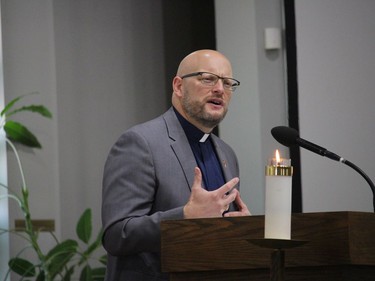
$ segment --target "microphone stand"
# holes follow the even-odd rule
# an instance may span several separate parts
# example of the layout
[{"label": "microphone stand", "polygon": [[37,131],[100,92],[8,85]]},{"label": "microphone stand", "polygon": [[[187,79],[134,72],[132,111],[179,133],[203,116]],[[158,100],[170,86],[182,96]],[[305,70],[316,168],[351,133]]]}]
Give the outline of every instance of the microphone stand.
[{"label": "microphone stand", "polygon": [[352,168],[360,174],[366,181],[369,184],[373,194],[373,208],[375,212],[375,188],[374,184],[368,176],[357,166],[351,162],[345,159],[341,158],[340,161],[342,163],[343,163]]}]

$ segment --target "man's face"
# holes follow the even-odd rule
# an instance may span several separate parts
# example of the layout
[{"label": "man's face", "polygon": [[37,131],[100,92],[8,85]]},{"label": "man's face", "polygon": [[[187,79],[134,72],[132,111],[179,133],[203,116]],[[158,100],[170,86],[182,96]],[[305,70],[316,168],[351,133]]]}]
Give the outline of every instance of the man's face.
[{"label": "man's face", "polygon": [[[214,86],[210,86],[202,83],[202,76],[193,76],[185,79],[186,85],[182,90],[181,104],[184,111],[188,118],[207,128],[214,128],[223,120],[228,110],[228,106],[231,98],[232,92],[223,87],[223,82],[220,78]],[[214,74],[221,75],[213,72]]]},{"label": "man's face", "polygon": [[223,119],[227,112],[233,89],[239,84],[239,81],[232,79],[232,69],[229,60],[224,56],[216,51],[202,50],[193,53],[184,58],[180,64],[176,76],[173,80],[173,91],[172,102],[175,108],[191,123],[201,130],[207,133],[211,132]]}]

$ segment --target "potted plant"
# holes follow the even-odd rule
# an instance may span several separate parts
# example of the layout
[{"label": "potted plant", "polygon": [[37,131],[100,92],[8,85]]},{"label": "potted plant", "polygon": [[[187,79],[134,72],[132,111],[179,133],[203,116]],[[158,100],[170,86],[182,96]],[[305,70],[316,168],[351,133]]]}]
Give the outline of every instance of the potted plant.
[{"label": "potted plant", "polygon": [[[22,257],[23,250],[8,261],[9,268],[5,280],[12,270],[22,277],[20,280],[30,280],[43,281],[62,280],[67,281],[71,280],[73,274],[78,272],[80,280],[104,280],[106,257],[94,258],[94,252],[101,247],[102,230],[92,240],[92,216],[91,209],[86,209],[78,220],[76,227],[77,240],[69,239],[63,241],[59,241],[52,231],[50,233],[57,244],[46,253],[42,251],[39,242],[39,230],[34,227],[32,222],[32,218],[29,207],[29,195],[30,191],[27,186],[19,155],[16,148],[15,143],[34,148],[42,148],[41,144],[33,133],[22,124],[10,119],[14,114],[22,112],[30,112],[39,114],[44,117],[51,118],[52,116],[49,110],[42,105],[31,105],[14,108],[15,104],[26,95],[15,98],[9,102],[0,113],[1,121],[0,128],[4,129],[7,143],[14,152],[18,165],[22,179],[22,186],[20,194],[13,191],[5,185],[0,182],[0,186],[7,189],[7,197],[16,201],[21,209],[25,220],[25,227],[20,236],[24,238],[35,253],[37,257],[37,261],[30,261]],[[4,233],[16,233],[15,229],[0,229],[0,235]],[[93,260],[97,260],[101,266],[93,268],[91,264]],[[84,244],[83,248],[79,245]]]}]

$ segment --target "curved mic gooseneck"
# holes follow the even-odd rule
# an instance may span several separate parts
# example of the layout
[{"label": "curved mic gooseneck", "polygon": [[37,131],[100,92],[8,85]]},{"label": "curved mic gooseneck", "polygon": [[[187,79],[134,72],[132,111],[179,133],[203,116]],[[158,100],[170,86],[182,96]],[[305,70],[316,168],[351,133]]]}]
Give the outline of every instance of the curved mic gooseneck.
[{"label": "curved mic gooseneck", "polygon": [[375,212],[375,188],[374,184],[368,176],[357,166],[351,162],[332,152],[331,152],[324,148],[299,137],[298,131],[292,128],[284,126],[277,126],[279,127],[274,127],[271,131],[272,136],[281,144],[288,147],[296,145],[304,148],[318,154],[329,158],[333,160],[338,161],[350,167],[360,174],[366,181],[369,184],[373,194],[373,208]]},{"label": "curved mic gooseneck", "polygon": [[368,176],[357,166],[351,162],[345,159],[342,159],[344,160],[339,162],[341,162],[352,168],[360,174],[366,181],[369,184],[373,194],[373,207],[375,213],[375,188],[374,184]]}]

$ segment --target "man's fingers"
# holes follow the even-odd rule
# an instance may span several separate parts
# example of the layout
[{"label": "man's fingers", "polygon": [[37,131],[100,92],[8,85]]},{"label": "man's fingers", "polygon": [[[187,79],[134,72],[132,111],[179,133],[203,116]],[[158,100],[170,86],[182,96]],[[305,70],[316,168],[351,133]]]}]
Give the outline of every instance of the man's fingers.
[{"label": "man's fingers", "polygon": [[217,190],[217,191],[221,196],[228,195],[238,183],[240,178],[236,177],[232,179],[218,189]]},{"label": "man's fingers", "polygon": [[202,186],[202,174],[199,168],[197,167],[195,167],[194,172],[194,180],[192,188],[198,188],[196,187],[201,188]]},{"label": "man's fingers", "polygon": [[238,192],[238,196],[236,196],[235,200],[236,204],[244,215],[251,215],[251,214],[246,205],[241,198],[240,194]]},{"label": "man's fingers", "polygon": [[240,216],[250,216],[251,214],[246,205],[242,200],[239,192],[237,191],[239,190],[232,190],[234,191],[230,194],[235,193],[236,195],[235,200],[234,200],[238,208],[238,211],[231,212],[227,212],[223,213],[223,216],[227,217]]},{"label": "man's fingers", "polygon": [[223,198],[223,202],[225,205],[229,205],[236,200],[236,198],[238,195],[238,190],[236,189],[231,189],[231,192],[229,194],[225,194]]}]

